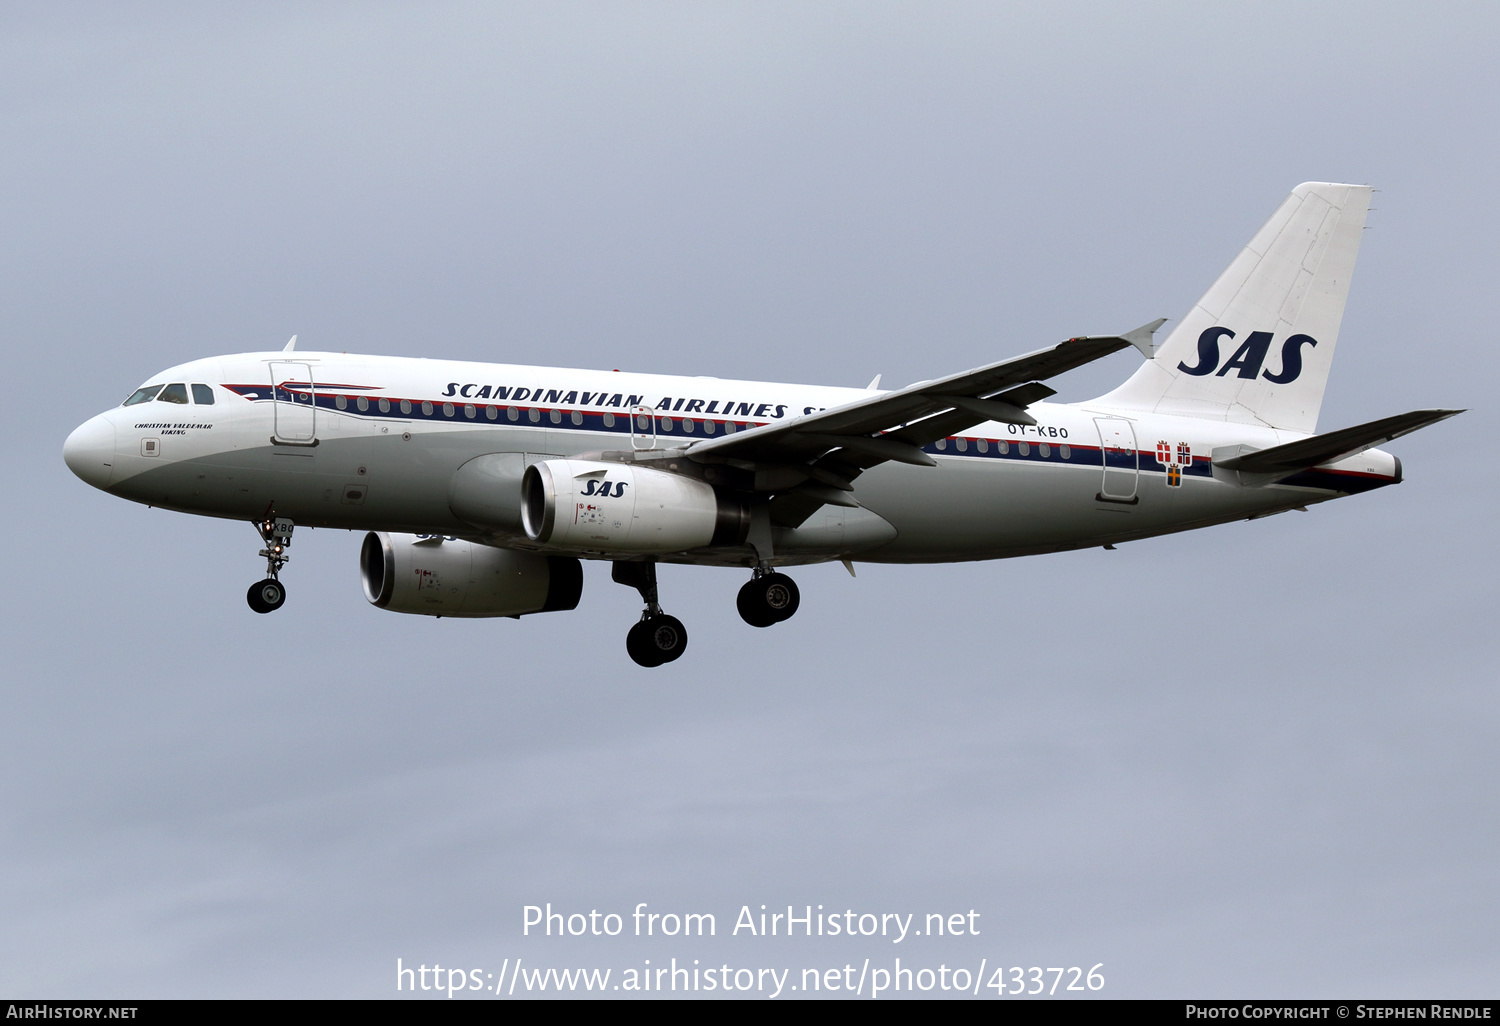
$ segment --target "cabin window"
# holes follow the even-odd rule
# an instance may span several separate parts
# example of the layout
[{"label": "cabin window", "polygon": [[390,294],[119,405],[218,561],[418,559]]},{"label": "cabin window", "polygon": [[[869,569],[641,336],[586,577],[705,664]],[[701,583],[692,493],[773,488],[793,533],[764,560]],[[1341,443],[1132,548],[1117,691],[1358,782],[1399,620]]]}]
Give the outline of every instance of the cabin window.
[{"label": "cabin window", "polygon": [[189,403],[186,386],[182,383],[173,383],[167,385],[156,398],[160,401],[185,405]]},{"label": "cabin window", "polygon": [[488,420],[495,421],[498,417],[498,408],[493,406],[487,406],[485,409],[485,414]]},{"label": "cabin window", "polygon": [[464,407],[464,414],[467,419],[475,419],[477,415],[476,407],[471,404],[466,404]]},{"label": "cabin window", "polygon": [[576,426],[582,426],[584,418],[583,415],[580,411],[573,411],[570,416],[571,422]]},{"label": "cabin window", "polygon": [[703,424],[703,429],[705,434],[712,435],[716,432],[716,422],[709,420],[705,420]]},{"label": "cabin window", "polygon": [[369,401],[367,397],[361,396],[356,398],[356,406],[359,411],[363,412],[368,410],[369,406]]},{"label": "cabin window", "polygon": [[691,419],[684,418],[682,422],[682,430],[686,433],[693,433],[695,425],[693,420]]},{"label": "cabin window", "polygon": [[561,411],[553,409],[555,410],[550,411],[549,418],[552,424],[557,424],[561,423],[562,417]]},{"label": "cabin window", "polygon": [[1059,446],[1059,454],[1062,460],[1069,460],[1071,456],[1070,446],[1064,444]]},{"label": "cabin window", "polygon": [[1051,453],[1051,449],[1050,445],[1046,443],[1042,443],[1039,447],[1040,455],[1044,458],[1050,457]]},{"label": "cabin window", "polygon": [[673,429],[673,420],[667,416],[660,419],[661,430],[665,432],[671,432]]},{"label": "cabin window", "polygon": [[423,401],[421,405],[421,411],[424,416],[431,416],[433,412],[433,404],[429,401]]},{"label": "cabin window", "polygon": [[347,408],[347,401],[346,397],[342,395],[337,395],[334,400],[335,407],[340,410],[343,410]]},{"label": "cabin window", "polygon": [[519,410],[514,406],[508,407],[506,411],[507,419],[512,422],[518,421],[519,417]]},{"label": "cabin window", "polygon": [[410,414],[412,410],[412,403],[408,400],[402,399],[399,404],[399,409],[402,414]]},{"label": "cabin window", "polygon": [[151,401],[162,388],[162,385],[158,384],[145,387],[138,390],[129,397],[122,405],[129,406]]},{"label": "cabin window", "polygon": [[531,423],[540,423],[541,415],[539,410],[535,408],[528,409],[528,418]]},{"label": "cabin window", "polygon": [[455,408],[453,404],[449,403],[444,403],[442,407],[443,415],[450,418],[454,416]]},{"label": "cabin window", "polygon": [[603,423],[606,428],[612,428],[615,423],[615,416],[611,413],[607,412],[603,414]]},{"label": "cabin window", "polygon": [[955,440],[955,446],[958,452],[966,452],[968,447],[967,440],[961,437]]},{"label": "cabin window", "polygon": [[946,450],[947,446],[946,439],[938,439],[935,443],[935,448],[941,451]]},{"label": "cabin window", "polygon": [[1030,444],[1024,441],[1019,443],[1018,449],[1021,456],[1028,456],[1030,452]]},{"label": "cabin window", "polygon": [[191,387],[194,403],[198,405],[213,405],[215,401],[214,394],[212,388],[206,384],[194,383]]}]

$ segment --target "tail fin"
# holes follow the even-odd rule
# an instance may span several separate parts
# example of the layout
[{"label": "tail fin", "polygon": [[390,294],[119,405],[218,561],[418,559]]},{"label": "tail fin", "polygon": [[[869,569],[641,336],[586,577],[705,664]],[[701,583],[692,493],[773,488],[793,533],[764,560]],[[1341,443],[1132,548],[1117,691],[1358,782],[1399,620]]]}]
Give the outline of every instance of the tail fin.
[{"label": "tail fin", "polygon": [[1299,185],[1148,361],[1120,387],[1096,401],[1103,405],[1251,423],[1306,433],[1314,433],[1371,194],[1371,187],[1343,184],[1307,183]]}]

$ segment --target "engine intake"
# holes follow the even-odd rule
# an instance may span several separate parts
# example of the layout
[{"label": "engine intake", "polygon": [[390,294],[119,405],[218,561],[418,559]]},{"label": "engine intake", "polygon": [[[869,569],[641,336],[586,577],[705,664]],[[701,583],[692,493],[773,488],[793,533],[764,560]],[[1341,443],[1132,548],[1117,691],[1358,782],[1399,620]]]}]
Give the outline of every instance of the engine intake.
[{"label": "engine intake", "polygon": [[377,607],[405,613],[460,617],[517,616],[540,612],[575,609],[582,595],[582,568],[577,558],[549,556],[497,548],[445,537],[371,532],[364,539],[360,561],[361,576],[366,598]]},{"label": "engine intake", "polygon": [[709,546],[741,545],[748,534],[749,516],[745,503],[719,495],[712,486],[696,478],[634,465],[560,459],[538,462],[527,469],[523,478],[521,518],[525,532],[533,541],[579,551],[646,553],[668,553]]}]

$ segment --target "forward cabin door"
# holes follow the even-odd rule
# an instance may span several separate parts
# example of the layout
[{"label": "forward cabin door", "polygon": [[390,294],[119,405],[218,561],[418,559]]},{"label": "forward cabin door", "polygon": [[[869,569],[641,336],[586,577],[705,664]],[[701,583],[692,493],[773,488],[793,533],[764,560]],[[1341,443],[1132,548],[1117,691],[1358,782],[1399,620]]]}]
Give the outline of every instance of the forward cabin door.
[{"label": "forward cabin door", "polygon": [[1137,501],[1138,468],[1138,455],[1133,427],[1130,421],[1121,418],[1097,417],[1095,423],[1100,437],[1103,475],[1099,498],[1106,501],[1133,503]]},{"label": "forward cabin door", "polygon": [[278,444],[311,446],[317,444],[315,386],[311,365],[306,363],[271,362],[269,366],[274,398],[274,430],[273,441]]}]

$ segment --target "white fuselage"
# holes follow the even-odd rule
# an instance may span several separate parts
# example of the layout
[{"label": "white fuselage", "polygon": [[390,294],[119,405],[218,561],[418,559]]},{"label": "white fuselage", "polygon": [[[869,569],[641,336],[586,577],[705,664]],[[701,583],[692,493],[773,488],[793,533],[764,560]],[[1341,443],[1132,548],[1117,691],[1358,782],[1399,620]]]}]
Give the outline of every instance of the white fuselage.
[{"label": "white fuselage", "polygon": [[[499,453],[526,454],[526,460],[648,449],[671,454],[704,439],[837,406],[879,393],[858,389],[617,372],[310,352],[274,352],[208,358],[172,368],[150,382],[209,385],[213,403],[150,401],[110,409],[81,426],[68,441],[66,460],[84,480],[122,498],[190,513],[254,521],[273,514],[304,525],[456,536],[540,551],[565,551],[529,542],[523,534],[480,530],[454,513],[451,491],[458,470],[476,457]],[[1255,425],[1112,408],[1094,403],[1030,405],[1036,426],[985,423],[925,447],[936,468],[885,462],[857,477],[852,495],[862,509],[827,506],[800,528],[776,530],[775,562],[789,564],[840,558],[886,562],[932,562],[997,558],[1106,544],[1272,513],[1400,481],[1399,462],[1378,448],[1271,483],[1213,466],[1213,454],[1267,448],[1306,436]],[[699,549],[660,555],[666,561],[729,565],[754,563],[743,548]]]}]

